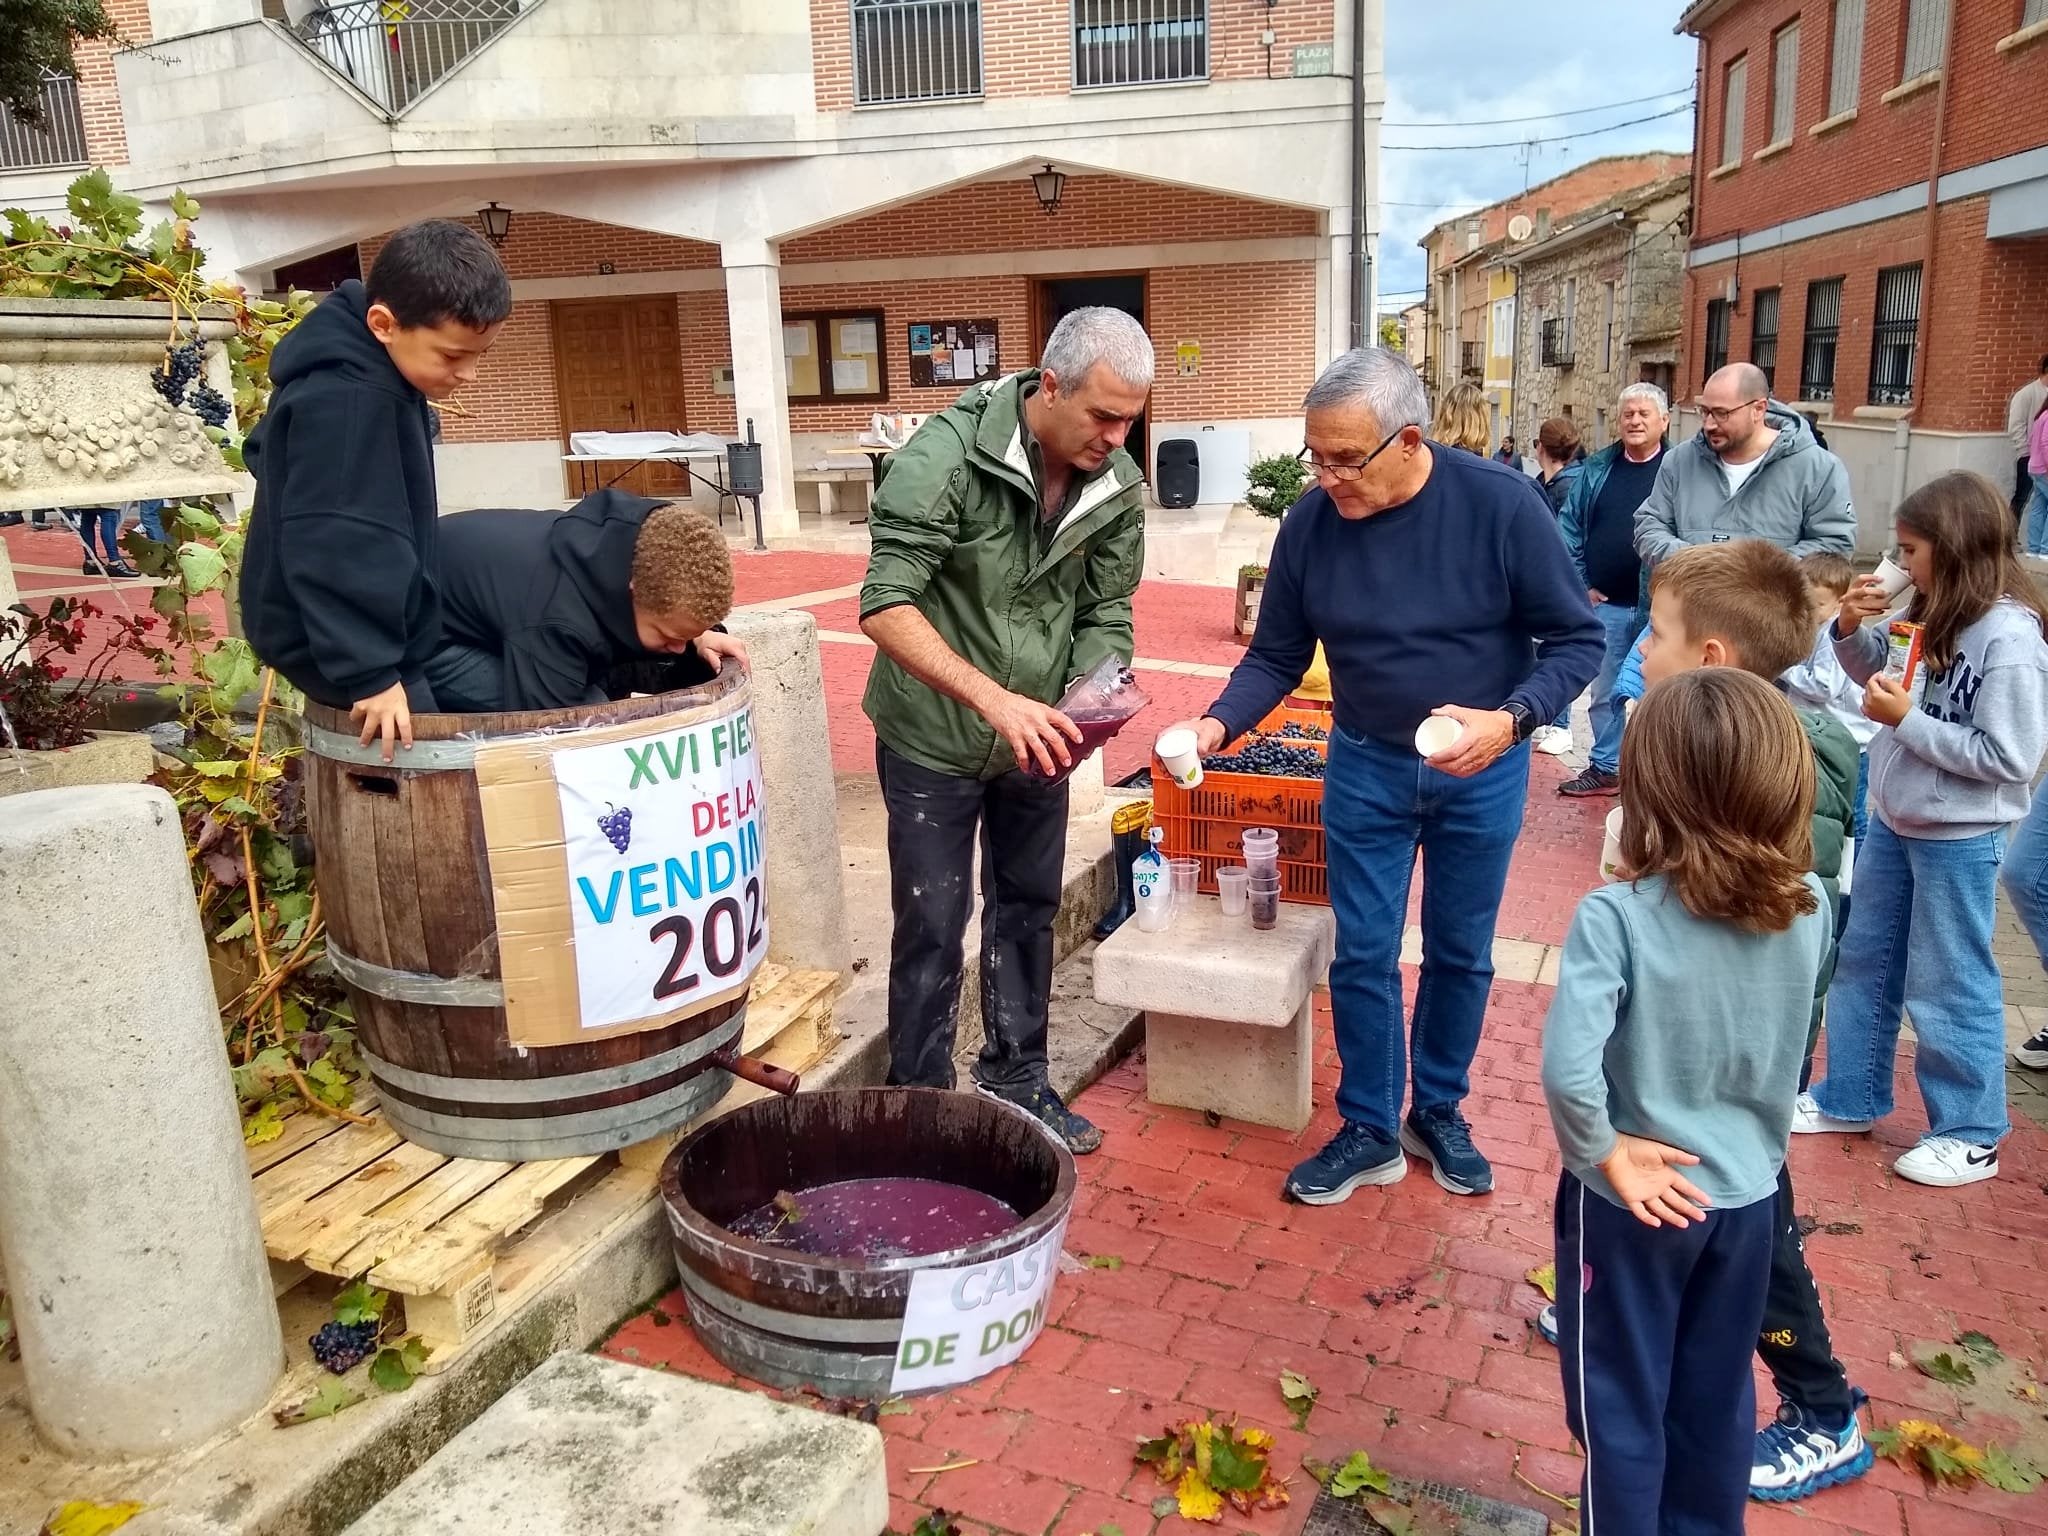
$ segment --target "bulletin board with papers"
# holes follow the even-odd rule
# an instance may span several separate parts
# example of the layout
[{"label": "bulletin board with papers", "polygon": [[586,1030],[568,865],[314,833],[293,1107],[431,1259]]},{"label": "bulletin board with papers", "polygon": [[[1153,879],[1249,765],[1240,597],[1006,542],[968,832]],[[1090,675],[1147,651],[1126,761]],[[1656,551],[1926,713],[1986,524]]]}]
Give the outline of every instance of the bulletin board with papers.
[{"label": "bulletin board with papers", "polygon": [[998,323],[993,318],[913,323],[907,327],[910,379],[914,388],[983,382],[999,375]]}]

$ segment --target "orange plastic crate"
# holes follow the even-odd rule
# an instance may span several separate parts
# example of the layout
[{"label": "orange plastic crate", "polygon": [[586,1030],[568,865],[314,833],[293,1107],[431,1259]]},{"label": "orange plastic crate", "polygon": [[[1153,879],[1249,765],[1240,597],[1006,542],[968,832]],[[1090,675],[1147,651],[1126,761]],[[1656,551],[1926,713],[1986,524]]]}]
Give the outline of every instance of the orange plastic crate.
[{"label": "orange plastic crate", "polygon": [[[1279,863],[1284,901],[1329,905],[1326,855],[1321,813],[1324,784],[1318,780],[1209,770],[1198,788],[1186,790],[1153,767],[1153,818],[1163,831],[1163,855],[1200,860],[1199,888],[1214,894],[1218,867],[1243,862],[1243,832],[1247,827],[1270,826],[1279,833]],[[1260,721],[1259,731],[1273,734],[1289,724],[1329,731],[1333,718],[1323,711],[1282,707]],[[1327,757],[1327,742],[1306,741],[1300,744],[1317,748]]]}]

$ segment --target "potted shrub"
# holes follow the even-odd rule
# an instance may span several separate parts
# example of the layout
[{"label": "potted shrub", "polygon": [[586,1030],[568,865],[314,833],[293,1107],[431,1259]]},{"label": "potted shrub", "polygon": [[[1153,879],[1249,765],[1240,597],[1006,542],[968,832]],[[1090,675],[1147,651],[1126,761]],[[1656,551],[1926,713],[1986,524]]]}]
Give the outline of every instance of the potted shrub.
[{"label": "potted shrub", "polygon": [[[59,787],[145,781],[156,766],[150,740],[139,734],[95,730],[98,694],[113,682],[113,670],[123,656],[143,657],[154,616],[106,615],[91,603],[56,597],[40,615],[23,603],[0,612],[0,796]],[[95,645],[92,633],[101,619],[106,622]]]},{"label": "potted shrub", "polygon": [[1255,461],[1247,471],[1246,503],[1262,517],[1280,519],[1305,493],[1311,482],[1310,469],[1300,458],[1291,454],[1275,454]]}]

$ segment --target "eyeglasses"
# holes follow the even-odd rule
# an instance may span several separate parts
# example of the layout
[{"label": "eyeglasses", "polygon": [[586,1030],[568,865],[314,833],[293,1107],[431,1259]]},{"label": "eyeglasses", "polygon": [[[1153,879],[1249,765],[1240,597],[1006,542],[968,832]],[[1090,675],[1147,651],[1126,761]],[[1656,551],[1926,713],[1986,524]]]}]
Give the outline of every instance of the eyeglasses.
[{"label": "eyeglasses", "polygon": [[1326,475],[1341,482],[1350,482],[1359,479],[1372,462],[1394,442],[1405,428],[1398,428],[1358,463],[1332,463],[1317,459],[1306,445],[1296,457],[1318,477]]},{"label": "eyeglasses", "polygon": [[1725,423],[1736,413],[1755,405],[1765,403],[1761,396],[1724,408],[1710,407],[1703,402],[1696,402],[1704,419],[1717,425]]}]

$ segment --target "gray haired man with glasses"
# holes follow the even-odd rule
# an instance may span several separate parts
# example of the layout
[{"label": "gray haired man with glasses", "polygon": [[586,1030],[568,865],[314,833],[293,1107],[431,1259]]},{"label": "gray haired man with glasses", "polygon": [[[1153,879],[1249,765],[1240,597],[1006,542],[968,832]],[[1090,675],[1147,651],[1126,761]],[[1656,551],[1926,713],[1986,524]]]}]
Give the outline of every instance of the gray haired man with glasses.
[{"label": "gray haired man with glasses", "polygon": [[[1394,351],[1356,349],[1333,361],[1306,397],[1306,460],[1318,482],[1287,514],[1274,545],[1255,638],[1220,697],[1193,727],[1206,753],[1255,726],[1300,680],[1320,641],[1327,653],[1335,709],[1322,811],[1337,947],[1329,978],[1341,1072],[1336,1099],[1344,1124],[1326,1146],[1289,1173],[1284,1193],[1307,1204],[1339,1203],[1361,1186],[1393,1183],[1407,1172],[1404,1150],[1424,1159],[1440,1186],[1462,1196],[1488,1193],[1494,1177],[1461,1112],[1491,990],[1493,932],[1526,802],[1532,735],[1590,682],[1602,656],[1601,631],[1540,490],[1520,471],[1426,439],[1427,404],[1416,371]],[[1418,851],[1424,878],[1421,981],[1411,1026],[1405,1027],[1399,966],[1402,932]],[[1426,757],[1418,753],[1416,729],[1430,717],[1456,722],[1456,741]]]},{"label": "gray haired man with glasses", "polygon": [[1703,422],[1698,436],[1666,453],[1651,494],[1635,515],[1636,549],[1650,566],[1687,545],[1756,537],[1778,545],[1796,557],[1823,551],[1848,554],[1854,549],[1856,526],[1847,471],[1839,459],[1814,441],[1812,430],[1796,411],[1769,398],[1769,385],[1760,369],[1747,362],[1718,369],[1707,381],[1697,401]]}]

